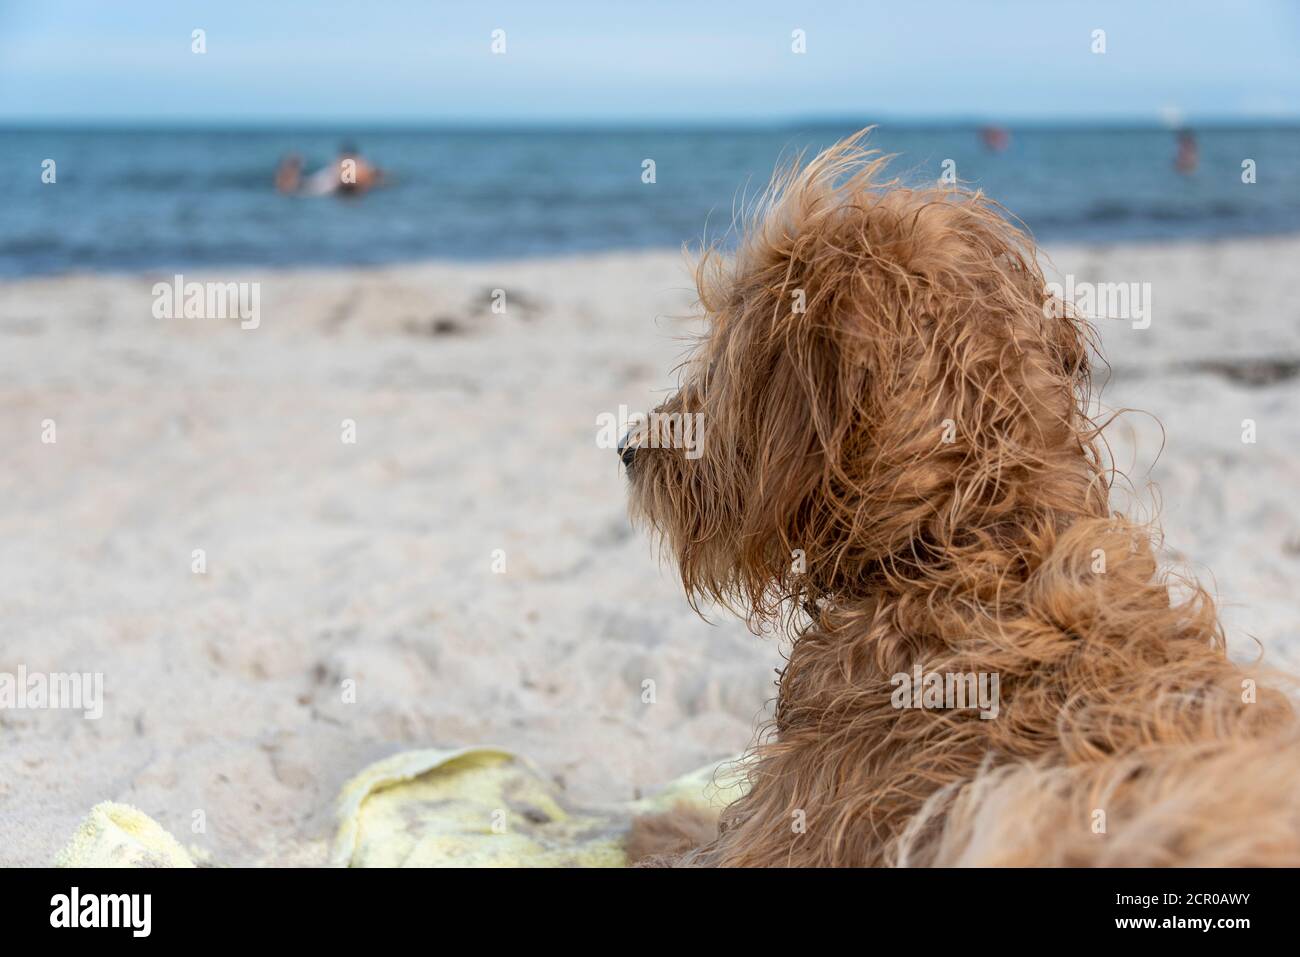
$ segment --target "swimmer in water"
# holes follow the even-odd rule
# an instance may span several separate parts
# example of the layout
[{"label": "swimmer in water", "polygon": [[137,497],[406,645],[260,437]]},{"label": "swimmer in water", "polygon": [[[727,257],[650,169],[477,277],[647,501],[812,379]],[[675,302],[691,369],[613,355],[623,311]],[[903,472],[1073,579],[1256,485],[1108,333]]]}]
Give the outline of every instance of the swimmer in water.
[{"label": "swimmer in water", "polygon": [[985,126],[980,129],[979,134],[985,148],[991,152],[998,153],[1005,152],[1010,144],[1010,134],[1005,128],[996,126]]},{"label": "swimmer in water", "polygon": [[354,146],[345,142],[340,148],[338,157],[334,165],[337,184],[335,188],[338,192],[359,194],[384,184],[384,172],[362,157]]},{"label": "swimmer in water", "polygon": [[1177,152],[1174,165],[1178,172],[1186,176],[1196,171],[1199,161],[1199,154],[1196,139],[1190,130],[1184,130],[1179,133]]},{"label": "swimmer in water", "polygon": [[294,153],[289,153],[282,159],[276,171],[275,178],[275,186],[278,192],[288,194],[297,192],[302,184],[303,161],[301,155]]},{"label": "swimmer in water", "polygon": [[297,154],[291,154],[282,161],[276,175],[276,186],[281,192],[294,193],[305,196],[342,195],[358,195],[374,188],[388,184],[389,178],[385,172],[362,157],[356,148],[345,142],[340,148],[337,158],[322,168],[305,177],[302,176],[303,159]]}]

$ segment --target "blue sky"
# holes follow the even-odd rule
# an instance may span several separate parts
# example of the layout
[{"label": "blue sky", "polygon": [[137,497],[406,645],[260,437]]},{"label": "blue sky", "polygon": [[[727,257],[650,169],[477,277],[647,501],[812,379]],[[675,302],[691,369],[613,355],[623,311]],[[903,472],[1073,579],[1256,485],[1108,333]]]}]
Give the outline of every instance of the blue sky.
[{"label": "blue sky", "polygon": [[[799,118],[1060,120],[1109,119],[1156,121],[1173,110],[1190,120],[1300,118],[1300,4],[1286,0],[1073,2],[1046,0],[971,2],[771,2],[764,0],[473,3],[468,0],[372,0],[368,3],[309,0],[128,0],[0,0],[0,121],[221,122],[529,123],[779,121]],[[206,30],[207,54],[191,54],[191,30]],[[492,30],[506,30],[506,55],[490,53]],[[806,31],[807,54],[791,53],[791,30]],[[1092,30],[1106,30],[1107,53],[1090,52]]]}]

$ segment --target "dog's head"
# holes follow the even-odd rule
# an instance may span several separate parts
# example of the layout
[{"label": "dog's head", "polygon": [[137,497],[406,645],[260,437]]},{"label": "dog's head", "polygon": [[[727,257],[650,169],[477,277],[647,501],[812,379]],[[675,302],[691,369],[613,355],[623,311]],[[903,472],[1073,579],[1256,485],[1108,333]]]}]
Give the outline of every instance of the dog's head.
[{"label": "dog's head", "polygon": [[1015,521],[1016,511],[1059,498],[1061,508],[1078,508],[1098,476],[1084,413],[1087,385],[1087,326],[1049,299],[1031,242],[979,194],[951,188],[905,188],[881,178],[885,159],[861,149],[861,134],[819,155],[808,166],[778,173],[731,258],[706,253],[696,274],[707,330],[685,369],[681,386],[620,449],[630,477],[633,513],[659,533],[679,566],[689,596],[717,599],[760,620],[778,615],[790,598],[805,603],[865,594],[882,583],[923,580],[938,562],[979,561],[983,539]]}]

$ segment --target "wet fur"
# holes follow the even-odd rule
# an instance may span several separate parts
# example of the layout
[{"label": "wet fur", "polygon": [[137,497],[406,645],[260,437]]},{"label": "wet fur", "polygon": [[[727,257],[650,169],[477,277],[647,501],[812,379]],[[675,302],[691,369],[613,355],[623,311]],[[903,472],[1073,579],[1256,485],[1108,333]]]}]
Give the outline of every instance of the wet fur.
[{"label": "wet fur", "polygon": [[638,816],[632,822],[624,847],[628,863],[638,867],[672,867],[687,853],[713,840],[718,834],[717,814],[683,803],[665,812]]},{"label": "wet fur", "polygon": [[[750,791],[724,812],[719,836],[687,856],[691,863],[723,865],[1300,865],[1300,735],[1287,679],[1230,662],[1212,599],[1196,582],[1169,579],[1156,565],[1157,529],[1112,512],[1097,423],[1089,419],[1091,328],[1062,304],[1049,301],[1032,242],[981,195],[948,188],[909,189],[884,178],[884,160],[854,138],[778,176],[752,216],[735,256],[704,255],[697,278],[708,329],[664,411],[704,413],[702,456],[692,459],[676,448],[641,448],[630,471],[632,513],[660,537],[693,602],[717,600],[746,615],[755,631],[785,630],[793,640],[771,723],[745,761]],[[890,678],[919,664],[925,671],[998,673],[1002,707],[993,721],[972,711],[897,709]]]}]

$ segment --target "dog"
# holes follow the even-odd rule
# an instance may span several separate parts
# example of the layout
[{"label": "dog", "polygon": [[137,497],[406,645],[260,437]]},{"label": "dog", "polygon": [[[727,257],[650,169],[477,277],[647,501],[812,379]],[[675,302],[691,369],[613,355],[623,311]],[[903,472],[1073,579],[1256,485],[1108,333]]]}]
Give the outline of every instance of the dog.
[{"label": "dog", "polygon": [[[955,187],[908,188],[884,174],[888,158],[866,148],[863,132],[776,176],[749,219],[734,255],[707,249],[695,275],[707,329],[684,368],[680,388],[619,449],[629,477],[631,515],[654,535],[679,570],[690,603],[715,602],[742,614],[755,632],[784,632],[792,639],[771,719],[741,765],[749,790],[722,813],[716,833],[672,862],[724,866],[1216,866],[1300,864],[1300,733],[1291,678],[1231,662],[1212,598],[1200,585],[1159,569],[1157,528],[1112,511],[1100,427],[1089,415],[1096,336],[1086,320],[1048,293],[1032,239],[984,195]],[[693,459],[656,430],[686,414],[698,416],[708,433]],[[960,692],[981,682],[997,696],[994,708],[960,707]]]}]

